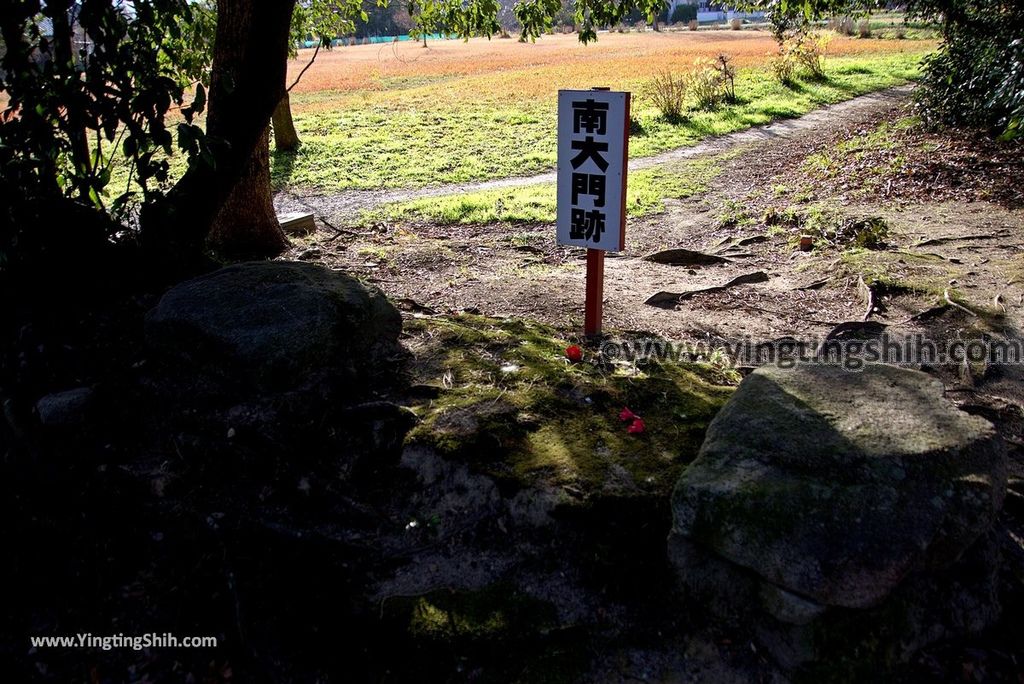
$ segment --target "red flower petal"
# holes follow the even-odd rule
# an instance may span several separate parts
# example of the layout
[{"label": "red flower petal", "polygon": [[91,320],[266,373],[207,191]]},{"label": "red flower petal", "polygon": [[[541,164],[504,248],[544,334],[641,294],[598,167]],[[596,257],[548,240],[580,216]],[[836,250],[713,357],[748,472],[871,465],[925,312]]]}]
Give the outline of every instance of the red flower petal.
[{"label": "red flower petal", "polygon": [[638,417],[627,407],[624,407],[619,416],[620,420],[625,421],[633,420]]},{"label": "red flower petal", "polygon": [[571,362],[576,363],[580,362],[583,357],[582,349],[577,345],[570,345],[565,350],[565,355]]},{"label": "red flower petal", "polygon": [[627,433],[632,434],[637,434],[645,432],[645,426],[644,422],[642,418],[636,417],[627,429]]}]

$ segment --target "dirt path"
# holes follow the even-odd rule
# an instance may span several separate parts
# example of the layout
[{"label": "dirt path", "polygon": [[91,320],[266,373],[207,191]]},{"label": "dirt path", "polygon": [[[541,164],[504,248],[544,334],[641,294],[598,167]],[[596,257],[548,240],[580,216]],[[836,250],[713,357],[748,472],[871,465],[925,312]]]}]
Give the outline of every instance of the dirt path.
[{"label": "dirt path", "polygon": [[[694,146],[679,148],[648,157],[632,159],[629,167],[634,170],[645,169],[683,160],[721,153],[734,148],[761,142],[780,141],[825,127],[840,126],[878,108],[907,100],[913,87],[908,85],[866,95],[819,109],[798,118],[782,120],[710,139]],[[290,191],[279,191],[274,198],[278,211],[311,211],[335,224],[352,220],[362,211],[386,203],[485,190],[504,189],[544,183],[554,183],[556,179],[555,171],[540,174],[471,183],[400,190],[351,191],[329,194],[308,194]]]}]

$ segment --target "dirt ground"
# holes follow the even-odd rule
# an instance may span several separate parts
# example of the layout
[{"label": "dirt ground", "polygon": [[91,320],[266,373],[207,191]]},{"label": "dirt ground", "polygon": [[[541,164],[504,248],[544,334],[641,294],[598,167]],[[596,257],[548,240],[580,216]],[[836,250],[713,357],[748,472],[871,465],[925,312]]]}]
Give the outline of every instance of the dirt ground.
[{"label": "dirt ground", "polygon": [[[1024,258],[1024,213],[1012,196],[996,201],[977,199],[976,189],[931,200],[928,191],[904,192],[890,186],[889,196],[858,196],[857,189],[824,182],[808,169],[804,160],[904,115],[910,90],[901,88],[830,107],[797,120],[780,122],[634,163],[634,168],[733,153],[708,191],[685,200],[666,200],[666,212],[629,222],[625,251],[606,260],[605,325],[609,331],[646,331],[679,342],[822,337],[842,322],[864,320],[866,305],[857,281],[862,271],[893,270],[906,281],[918,277],[923,283],[879,294],[870,320],[924,331],[911,318],[943,302],[943,280],[965,305],[988,310],[998,294],[1006,321],[1015,325],[1024,308]],[[380,226],[337,235],[327,227],[299,242],[284,258],[310,259],[360,275],[410,307],[444,312],[471,309],[486,315],[526,317],[572,330],[582,325],[584,250],[556,246],[553,225],[482,225],[478,226]],[[889,226],[885,249],[856,257],[821,242],[809,253],[794,248],[800,227],[765,225],[766,215],[817,206],[843,217],[879,216]],[[432,189],[384,194],[347,193],[343,195],[277,199],[281,208],[309,207],[340,226],[358,210],[378,202],[448,193],[452,189]],[[695,296],[672,306],[649,306],[644,301],[657,292],[685,292],[762,271],[768,278],[763,282]],[[684,248],[724,256],[729,262],[711,266],[670,266],[643,260],[644,255],[670,248]],[[525,178],[464,187],[468,190],[527,183]],[[910,274],[898,273],[908,258]],[[551,180],[547,175],[528,180]]]}]

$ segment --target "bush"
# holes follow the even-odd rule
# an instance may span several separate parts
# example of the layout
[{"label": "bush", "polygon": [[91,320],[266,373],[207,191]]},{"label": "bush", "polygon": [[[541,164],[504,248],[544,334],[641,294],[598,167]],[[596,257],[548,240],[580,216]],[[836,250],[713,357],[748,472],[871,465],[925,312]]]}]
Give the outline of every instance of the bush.
[{"label": "bush", "polygon": [[689,77],[689,90],[698,109],[711,109],[719,105],[725,97],[724,79],[717,66],[717,62],[701,58],[695,61],[695,66]]},{"label": "bush", "polygon": [[[1024,2],[1017,0],[908,0],[903,4],[908,21],[920,20],[938,27],[942,40],[937,50],[924,59],[922,80],[915,92],[924,122],[933,125],[965,125],[982,127],[1008,138],[1024,136],[1024,39],[1020,28],[1024,25]],[[781,46],[787,37],[800,32],[807,33],[815,14],[814,10],[842,7],[844,3],[809,2],[805,3],[771,0],[762,4],[774,8],[768,16],[774,36]],[[820,56],[809,53],[799,62],[815,73],[822,73]],[[780,62],[776,72],[782,79],[789,76],[789,67]],[[854,3],[855,8],[864,8],[865,3]]]},{"label": "bush", "polygon": [[833,17],[828,24],[828,28],[841,35],[852,36],[855,31],[855,25],[854,20],[850,17]]},{"label": "bush", "polygon": [[735,18],[730,21],[730,26],[731,30],[741,30],[743,22],[740,18]]},{"label": "bush", "polygon": [[668,71],[663,71],[655,75],[647,85],[646,90],[647,96],[659,111],[663,119],[669,122],[677,122],[682,119],[682,115],[686,108],[686,97],[688,86],[687,79],[682,75],[677,76]]},{"label": "bush", "polygon": [[[1024,41],[1021,37],[1021,28],[1024,24],[1024,3],[998,0],[979,0],[971,3],[954,2],[958,12],[942,24],[942,42],[938,50],[925,58],[921,87],[917,91],[922,117],[928,125],[966,125],[984,128],[1008,138],[1024,136]],[[909,5],[910,17],[934,18],[942,12],[944,5],[933,0],[919,0]]]},{"label": "bush", "polygon": [[693,31],[697,31],[699,27],[699,23],[696,19],[692,19],[694,20],[689,21],[688,26],[689,30]]},{"label": "bush", "polygon": [[860,38],[870,38],[872,35],[871,25],[869,19],[862,19],[858,25],[858,32]]},{"label": "bush", "polygon": [[697,9],[695,5],[685,4],[680,4],[672,11],[670,19],[671,23],[687,23],[696,20],[697,14]]},{"label": "bush", "polygon": [[770,64],[774,76],[780,83],[786,86],[790,86],[794,84],[795,68],[795,63],[792,57],[786,53],[782,53],[773,59]]},{"label": "bush", "polygon": [[792,83],[792,73],[798,67],[805,69],[811,78],[821,79],[825,78],[824,63],[824,57],[830,37],[825,33],[813,33],[805,31],[797,31],[784,39],[781,49],[782,54],[792,65],[789,81],[783,81],[787,83]]}]

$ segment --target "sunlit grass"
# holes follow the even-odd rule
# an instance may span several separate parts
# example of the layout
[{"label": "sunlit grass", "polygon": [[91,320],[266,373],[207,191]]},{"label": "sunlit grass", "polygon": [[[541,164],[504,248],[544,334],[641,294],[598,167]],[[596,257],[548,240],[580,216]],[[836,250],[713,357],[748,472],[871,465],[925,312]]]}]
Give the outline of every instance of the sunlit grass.
[{"label": "sunlit grass", "polygon": [[[790,90],[774,81],[764,66],[777,48],[766,32],[713,31],[700,33],[602,35],[597,45],[579,46],[573,36],[546,37],[534,45],[505,40],[439,43],[426,50],[407,43],[400,46],[340,48],[321,56],[292,94],[293,109],[302,144],[295,154],[274,154],[272,165],[274,187],[319,192],[442,185],[530,174],[552,169],[555,163],[555,101],[559,88],[584,88],[598,84],[634,92],[634,113],[642,128],[631,139],[631,157],[641,157],[788,116],[797,116],[819,107],[916,78],[918,60],[935,45],[927,41],[886,41],[836,38],[829,46],[828,81],[805,82]],[[697,56],[715,55],[719,50],[732,55],[739,69],[737,89],[741,104],[695,114],[679,124],[666,123],[642,96],[646,84],[659,69],[689,70]],[[129,186],[127,165],[116,161],[107,197],[116,197]],[[172,181],[183,173],[186,162],[180,153],[170,157]],[[295,72],[305,63],[301,58],[291,65]]]},{"label": "sunlit grass", "polygon": [[[554,184],[548,183],[505,189],[470,192],[389,204],[363,215],[363,222],[389,221],[398,222],[427,222],[439,224],[484,224],[493,223],[528,224],[551,223],[555,222],[556,196]],[[721,163],[738,152],[715,157],[676,163],[656,168],[630,172],[627,199],[627,214],[633,218],[658,213],[664,210],[664,199],[682,199],[705,191],[720,171]]]},{"label": "sunlit grass", "polygon": [[[319,107],[297,114],[296,122],[303,144],[296,154],[274,156],[274,184],[320,191],[410,187],[458,183],[536,173],[555,167],[555,100],[560,81],[550,80],[546,94],[524,101],[515,95],[515,75],[489,74],[426,87],[443,92],[435,99],[424,98],[424,87],[376,94],[361,103],[347,95],[348,105],[333,112]],[[735,87],[741,104],[696,113],[677,125],[662,120],[656,110],[645,102],[642,93],[647,74],[633,74],[631,81],[618,86],[640,93],[633,108],[642,130],[630,140],[632,158],[692,144],[708,136],[732,132],[781,118],[797,116],[822,106],[915,79],[923,48],[912,51],[830,58],[827,62],[828,80],[802,82],[792,89],[775,82],[764,68],[742,67]],[[474,88],[462,82],[484,79],[507,82],[511,92],[507,99],[474,96]],[[455,98],[452,89],[462,92],[461,98]]]}]

